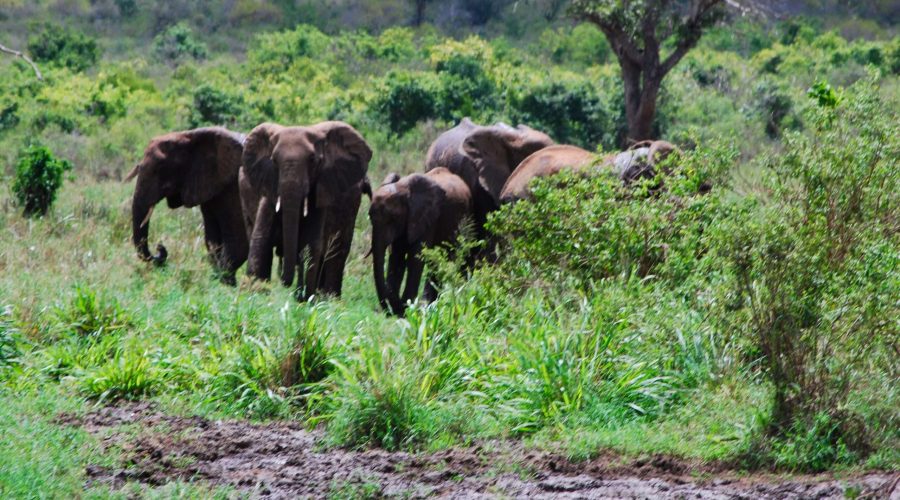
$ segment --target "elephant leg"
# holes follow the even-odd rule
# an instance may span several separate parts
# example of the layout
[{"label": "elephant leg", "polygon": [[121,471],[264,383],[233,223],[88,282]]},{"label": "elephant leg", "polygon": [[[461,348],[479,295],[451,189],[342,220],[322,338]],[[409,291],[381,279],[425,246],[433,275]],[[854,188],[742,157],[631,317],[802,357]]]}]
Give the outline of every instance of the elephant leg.
[{"label": "elephant leg", "polygon": [[267,281],[271,278],[272,258],[272,229],[275,217],[275,208],[268,198],[263,197],[260,201],[254,221],[254,226],[249,245],[249,251],[248,274],[255,278]]},{"label": "elephant leg", "polygon": [[339,297],[342,292],[342,284],[345,267],[351,251],[355,225],[361,201],[362,191],[359,189],[347,197],[347,202],[335,210],[329,218],[333,221],[330,230],[327,234],[336,234],[334,244],[326,255],[325,279],[323,285],[326,292]]},{"label": "elephant leg", "polygon": [[437,290],[439,286],[435,277],[433,274],[429,274],[426,280],[426,284],[423,291],[423,300],[427,303],[431,303],[435,301],[437,297]]},{"label": "elephant leg", "polygon": [[414,302],[418,296],[418,292],[424,268],[424,263],[421,257],[421,244],[415,244],[410,248],[407,263],[407,270],[406,285],[401,300],[404,306],[409,302]]},{"label": "elephant leg", "polygon": [[249,247],[243,221],[243,214],[239,204],[237,187],[233,187],[226,190],[207,204],[201,206],[201,211],[208,212],[211,216],[205,216],[203,220],[213,219],[218,232],[218,246],[217,265],[223,282],[232,286],[236,285],[235,271],[247,260]]},{"label": "elephant leg", "polygon": [[200,206],[204,227],[205,242],[208,253],[208,258],[216,271],[220,272],[225,268],[224,245],[221,229],[219,225],[219,221],[214,206],[210,203],[205,203]]},{"label": "elephant leg", "polygon": [[323,228],[327,227],[326,215],[323,211],[315,210],[309,213],[302,232],[309,232],[311,235],[309,241],[309,253],[305,278],[305,289],[302,295],[298,295],[299,299],[304,300],[316,294],[319,288],[322,279],[323,261],[327,243]]}]

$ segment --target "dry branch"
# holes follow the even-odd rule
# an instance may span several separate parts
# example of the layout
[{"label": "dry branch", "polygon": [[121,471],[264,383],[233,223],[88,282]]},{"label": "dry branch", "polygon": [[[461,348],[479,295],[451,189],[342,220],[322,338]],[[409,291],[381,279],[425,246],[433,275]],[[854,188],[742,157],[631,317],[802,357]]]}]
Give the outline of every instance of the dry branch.
[{"label": "dry branch", "polygon": [[14,56],[22,59],[30,65],[34,71],[38,80],[43,81],[42,75],[39,69],[35,63],[25,54],[19,51],[14,50],[0,44],[0,52],[4,52],[10,54]]}]

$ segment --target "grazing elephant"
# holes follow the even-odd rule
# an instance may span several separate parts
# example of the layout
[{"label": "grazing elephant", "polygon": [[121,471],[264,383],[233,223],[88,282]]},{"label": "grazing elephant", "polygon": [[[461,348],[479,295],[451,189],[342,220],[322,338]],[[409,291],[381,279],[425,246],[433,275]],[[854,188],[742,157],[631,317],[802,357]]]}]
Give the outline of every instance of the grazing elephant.
[{"label": "grazing elephant", "polygon": [[617,154],[606,157],[603,163],[611,168],[616,175],[624,182],[628,184],[640,179],[647,179],[655,177],[658,172],[657,166],[664,162],[672,154],[680,151],[676,146],[666,141],[642,141],[632,146],[627,150]]},{"label": "grazing elephant", "polygon": [[506,182],[501,192],[500,198],[502,203],[510,203],[531,196],[527,186],[534,177],[543,177],[553,175],[565,169],[570,169],[580,170],[595,163],[596,155],[586,150],[574,146],[562,145],[557,145],[545,148],[533,154],[521,162]]},{"label": "grazing elephant", "polygon": [[[452,242],[456,239],[461,221],[472,211],[472,196],[465,182],[445,168],[439,167],[422,174],[414,174],[401,178],[395,174],[390,174],[379,189],[374,192],[369,214],[372,225],[372,246],[374,277],[379,301],[384,309],[398,315],[404,315],[406,303],[416,299],[424,265],[420,256],[421,249]],[[436,298],[436,286],[431,276],[427,281],[423,298],[430,303]],[[386,279],[385,274],[385,255],[389,246],[391,250]],[[399,291],[406,273],[406,288],[401,298]]]},{"label": "grazing elephant", "polygon": [[426,171],[445,166],[453,173],[461,177],[470,189],[473,201],[473,217],[478,237],[485,237],[483,227],[488,213],[499,208],[501,191],[507,179],[520,162],[533,153],[554,144],[551,138],[545,134],[523,125],[514,128],[502,123],[491,126],[478,126],[466,117],[455,127],[445,132],[436,139],[428,151],[426,163]]},{"label": "grazing elephant", "polygon": [[161,243],[157,245],[157,256],[150,253],[148,246],[149,221],[155,205],[165,197],[170,208],[200,206],[204,225],[206,245],[213,263],[225,283],[235,284],[235,272],[248,258],[248,242],[242,217],[238,183],[238,172],[241,164],[244,136],[221,128],[201,128],[193,130],[169,133],[152,139],[146,149],[142,160],[126,177],[126,182],[137,177],[132,203],[132,216],[133,242],[141,259],[163,265],[167,258],[167,251]]},{"label": "grazing elephant", "polygon": [[274,250],[282,257],[281,280],[284,286],[293,286],[295,267],[300,266],[300,281],[304,281],[301,251],[309,249],[304,288],[298,283],[298,299],[304,299],[320,291],[340,296],[345,262],[350,250],[355,220],[367,182],[364,178],[373,153],[362,136],[348,124],[340,122],[324,122],[313,126],[301,127],[286,127],[271,123],[260,124],[248,136],[245,145],[239,183],[250,247],[248,273],[255,278],[266,280],[270,278]]}]

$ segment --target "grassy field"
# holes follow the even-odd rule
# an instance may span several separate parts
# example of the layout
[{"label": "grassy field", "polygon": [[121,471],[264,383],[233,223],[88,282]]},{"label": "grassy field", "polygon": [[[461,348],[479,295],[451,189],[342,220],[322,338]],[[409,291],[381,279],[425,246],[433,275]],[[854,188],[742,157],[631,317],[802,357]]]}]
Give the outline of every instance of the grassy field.
[{"label": "grassy field", "polygon": [[[361,131],[376,153],[368,173],[376,185],[386,173],[419,171],[430,141],[461,118],[531,124],[561,141],[603,151],[620,148],[624,121],[619,73],[602,36],[593,26],[549,25],[525,38],[449,38],[432,27],[326,33],[306,24],[281,31],[245,29],[233,39],[186,25],[139,36],[102,35],[93,47],[71,26],[10,27],[19,46],[51,47],[59,34],[82,51],[40,61],[46,80],[39,84],[26,64],[2,60],[0,78],[10,89],[0,97],[0,179],[10,187],[25,147],[38,142],[74,164],[47,216],[25,217],[10,188],[0,193],[0,497],[230,496],[235,492],[177,481],[157,488],[133,483],[120,490],[87,482],[86,465],[128,467],[125,451],[57,418],[135,400],[153,401],[165,413],[257,421],[290,420],[321,431],[322,447],[432,451],[505,437],[582,460],[613,450],[628,458],[659,453],[749,471],[852,471],[900,468],[899,356],[900,314],[900,146],[900,39],[850,40],[801,20],[766,26],[745,22],[714,28],[667,79],[657,118],[661,136],[681,144],[686,152],[658,193],[645,184],[627,192],[605,176],[566,177],[535,186],[535,199],[496,213],[490,225],[501,238],[501,260],[465,276],[437,251],[427,257],[445,283],[437,303],[413,308],[404,319],[386,316],[378,307],[371,270],[366,200],[360,210],[342,296],[300,304],[279,284],[252,282],[239,271],[237,288],[218,283],[207,261],[199,210],[156,210],[149,240],[165,242],[170,261],[160,270],[139,261],[130,242],[130,184],[119,182],[154,134],[202,125],[221,124],[245,132],[265,119],[291,125],[342,118]],[[705,180],[715,185],[710,195],[697,195]]]}]

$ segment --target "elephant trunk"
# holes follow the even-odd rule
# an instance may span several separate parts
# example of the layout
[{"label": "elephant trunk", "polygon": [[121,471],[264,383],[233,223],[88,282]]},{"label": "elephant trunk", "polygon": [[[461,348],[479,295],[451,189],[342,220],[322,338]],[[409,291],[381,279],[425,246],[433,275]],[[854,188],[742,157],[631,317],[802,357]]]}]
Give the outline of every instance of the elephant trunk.
[{"label": "elephant trunk", "polygon": [[286,180],[279,183],[279,200],[276,204],[277,210],[281,211],[283,243],[283,255],[282,282],[284,286],[289,287],[293,284],[295,271],[299,256],[299,236],[302,208],[308,194],[308,184],[303,182],[295,182]]},{"label": "elephant trunk", "polygon": [[168,253],[165,247],[160,243],[156,246],[157,254],[153,255],[150,251],[148,245],[149,225],[155,202],[150,202],[146,196],[138,190],[133,198],[132,211],[133,242],[138,252],[139,257],[144,261],[153,263],[158,266],[162,266],[166,262]]}]

